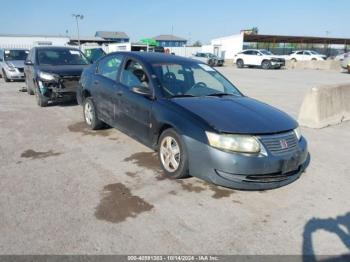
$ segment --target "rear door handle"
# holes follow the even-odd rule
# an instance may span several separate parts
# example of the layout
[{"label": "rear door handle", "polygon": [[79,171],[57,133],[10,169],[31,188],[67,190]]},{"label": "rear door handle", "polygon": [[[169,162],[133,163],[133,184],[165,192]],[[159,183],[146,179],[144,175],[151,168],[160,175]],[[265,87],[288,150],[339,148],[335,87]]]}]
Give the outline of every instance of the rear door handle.
[{"label": "rear door handle", "polygon": [[120,96],[124,95],[123,94],[123,91],[119,90],[121,91],[117,91],[117,95]]},{"label": "rear door handle", "polygon": [[94,80],[93,84],[94,83],[95,84],[99,84],[99,81],[98,80]]}]

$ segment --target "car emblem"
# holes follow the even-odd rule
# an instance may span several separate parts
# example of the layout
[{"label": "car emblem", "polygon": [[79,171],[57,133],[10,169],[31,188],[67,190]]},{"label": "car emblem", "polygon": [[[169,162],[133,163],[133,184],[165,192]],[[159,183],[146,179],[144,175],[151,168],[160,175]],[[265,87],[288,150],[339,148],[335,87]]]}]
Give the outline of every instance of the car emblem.
[{"label": "car emblem", "polygon": [[281,139],[283,140],[280,140],[280,144],[282,149],[287,149],[288,147],[288,143],[285,139]]}]

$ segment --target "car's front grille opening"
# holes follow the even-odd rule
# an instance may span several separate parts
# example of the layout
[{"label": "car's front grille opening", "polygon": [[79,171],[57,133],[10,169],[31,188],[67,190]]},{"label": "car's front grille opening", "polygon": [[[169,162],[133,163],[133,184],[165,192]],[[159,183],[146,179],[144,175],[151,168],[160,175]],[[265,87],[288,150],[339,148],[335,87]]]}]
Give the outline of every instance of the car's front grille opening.
[{"label": "car's front grille opening", "polygon": [[259,136],[259,139],[266,148],[269,151],[274,155],[281,155],[295,151],[298,147],[298,140],[294,132],[292,131],[288,132],[274,135],[267,135]]}]

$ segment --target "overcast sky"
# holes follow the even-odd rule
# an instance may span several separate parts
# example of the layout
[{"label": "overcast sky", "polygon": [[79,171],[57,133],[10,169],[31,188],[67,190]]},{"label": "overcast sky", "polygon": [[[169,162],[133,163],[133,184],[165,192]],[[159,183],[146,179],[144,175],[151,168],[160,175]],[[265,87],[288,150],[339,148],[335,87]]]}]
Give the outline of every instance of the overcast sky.
[{"label": "overcast sky", "polygon": [[73,13],[85,15],[84,19],[80,23],[81,36],[93,36],[97,30],[116,31],[124,31],[135,41],[145,37],[151,37],[161,34],[171,34],[173,28],[174,34],[188,39],[192,42],[199,40],[204,43],[215,37],[237,34],[241,29],[250,28],[255,26],[259,28],[259,33],[270,34],[322,36],[343,37],[350,37],[349,19],[350,15],[350,0],[293,0],[251,0],[247,1],[223,0],[133,0],[126,1],[114,0],[32,0],[0,0],[1,13],[0,18],[0,34],[8,33],[19,34],[32,34],[65,35],[67,29],[70,35],[76,35],[75,21],[72,17]]}]

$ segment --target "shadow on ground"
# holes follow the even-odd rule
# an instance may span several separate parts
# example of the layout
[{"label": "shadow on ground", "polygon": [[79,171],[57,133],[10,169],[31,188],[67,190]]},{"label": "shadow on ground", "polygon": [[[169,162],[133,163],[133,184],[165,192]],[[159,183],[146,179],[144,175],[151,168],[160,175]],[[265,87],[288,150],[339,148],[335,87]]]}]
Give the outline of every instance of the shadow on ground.
[{"label": "shadow on ground", "polygon": [[347,214],[333,218],[322,219],[318,218],[313,218],[307,222],[304,228],[303,239],[303,262],[314,262],[318,261],[327,262],[350,261],[350,253],[334,257],[316,257],[314,249],[313,242],[312,238],[313,234],[320,230],[323,230],[337,235],[339,239],[346,247],[350,252],[350,212]]}]

